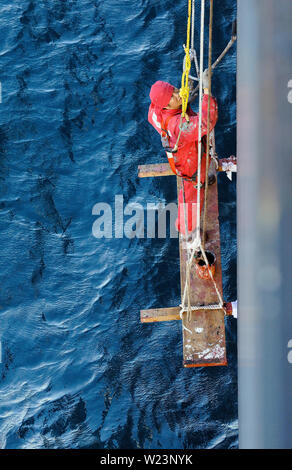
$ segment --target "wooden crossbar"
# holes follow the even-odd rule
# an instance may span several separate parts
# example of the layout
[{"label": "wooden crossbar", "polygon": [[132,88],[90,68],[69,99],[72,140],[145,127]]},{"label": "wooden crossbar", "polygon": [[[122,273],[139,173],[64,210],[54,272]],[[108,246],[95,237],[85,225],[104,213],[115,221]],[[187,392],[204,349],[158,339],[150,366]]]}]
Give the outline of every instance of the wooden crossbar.
[{"label": "wooden crossbar", "polygon": [[[143,165],[138,165],[138,176],[141,178],[148,177],[171,176],[175,176],[168,162],[164,162],[160,163]],[[234,157],[230,157],[223,159],[219,159],[218,164],[218,171],[227,171],[236,172],[237,167],[236,158]]]},{"label": "wooden crossbar", "polygon": [[140,313],[140,318],[142,323],[157,322],[165,321],[180,320],[180,307],[172,307],[170,308],[161,308],[146,310],[141,310]]},{"label": "wooden crossbar", "polygon": [[138,175],[140,178],[147,177],[168,176],[175,176],[170,167],[169,162],[164,162],[166,163],[161,163],[145,165],[139,165],[138,168]]}]

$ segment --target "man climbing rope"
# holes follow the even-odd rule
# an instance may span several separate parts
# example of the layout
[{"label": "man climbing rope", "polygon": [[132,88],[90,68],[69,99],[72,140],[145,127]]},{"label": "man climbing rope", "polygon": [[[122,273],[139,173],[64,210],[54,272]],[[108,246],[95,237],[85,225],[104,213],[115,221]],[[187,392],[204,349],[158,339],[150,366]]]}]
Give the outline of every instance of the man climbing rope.
[{"label": "man climbing rope", "polygon": [[[186,119],[181,120],[182,102],[178,89],[166,82],[158,81],[151,86],[150,95],[151,102],[148,114],[148,120],[159,133],[161,135],[162,143],[167,153],[168,160],[171,167],[172,171],[183,179],[183,189],[180,191],[178,200],[179,204],[176,226],[180,233],[191,236],[197,226],[196,219],[197,187],[198,153],[199,117],[188,105]],[[202,100],[202,150],[200,204],[202,210],[204,198],[204,188],[206,168],[206,164],[205,137],[207,133],[208,111],[208,71],[206,70],[202,76],[204,92]],[[210,132],[214,127],[218,118],[218,112],[216,99],[210,95]],[[184,212],[184,201],[186,206],[187,225],[185,222]],[[177,152],[171,153],[179,138]],[[182,129],[179,137],[180,125]]]}]

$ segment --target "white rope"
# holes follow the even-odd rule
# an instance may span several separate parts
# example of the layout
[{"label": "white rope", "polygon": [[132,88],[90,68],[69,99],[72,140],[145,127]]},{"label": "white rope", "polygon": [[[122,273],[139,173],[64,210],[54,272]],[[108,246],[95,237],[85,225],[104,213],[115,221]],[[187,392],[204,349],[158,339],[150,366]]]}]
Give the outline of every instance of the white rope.
[{"label": "white rope", "polygon": [[199,79],[200,75],[198,63],[196,51],[194,48],[194,59],[197,75]]},{"label": "white rope", "polygon": [[[185,303],[185,298],[187,294],[189,298],[188,285],[188,281],[190,273],[191,264],[196,250],[201,243],[200,232],[200,192],[201,170],[202,144],[201,140],[202,136],[202,80],[200,80],[199,85],[199,125],[198,148],[198,154],[197,189],[197,215],[196,220],[197,222],[196,237],[192,247],[191,246],[192,252],[190,258],[188,250],[188,260],[186,264],[186,280],[184,289],[183,302],[183,306]],[[201,9],[201,22],[200,45],[200,75],[202,78],[203,72],[204,45],[204,28],[205,6],[205,0],[202,0]],[[188,244],[186,249],[189,250]]]},{"label": "white rope", "polygon": [[[198,162],[197,183],[198,181],[197,188],[197,222],[198,236],[200,239],[200,192],[201,170],[202,148],[202,105],[203,87],[202,78],[199,83],[199,124],[198,147]],[[205,7],[205,0],[201,0],[201,21],[200,44],[200,77],[204,76],[203,75],[203,70],[204,48],[204,29]]]},{"label": "white rope", "polygon": [[191,49],[194,50],[194,35],[195,19],[195,0],[192,0],[192,19],[191,36]]},{"label": "white rope", "polygon": [[219,165],[218,160],[215,155],[215,135],[214,128],[211,132],[210,136],[211,144],[210,149],[211,155],[211,159],[214,161],[215,165],[217,171],[219,167]]},{"label": "white rope", "polygon": [[192,333],[192,331],[187,328],[184,324],[183,314],[188,312],[188,308],[186,309],[187,308],[182,308],[182,305],[181,308],[179,315],[180,313],[180,318],[182,321],[182,328],[189,332],[191,335]]},{"label": "white rope", "polygon": [[[198,157],[197,190],[197,222],[196,247],[192,247],[191,255],[189,250],[188,243],[186,246],[187,250],[186,273],[185,285],[184,289],[183,300],[183,306],[185,303],[185,299],[187,295],[188,309],[188,321],[191,317],[190,285],[190,272],[193,259],[196,249],[201,242],[200,235],[200,192],[201,170],[201,161],[202,145],[201,141],[202,111],[202,81],[203,80],[199,81],[200,89],[200,100],[199,111],[199,153]],[[203,63],[204,41],[204,22],[205,4],[205,0],[202,0],[201,11],[201,26],[200,49],[200,75],[202,78],[203,72]],[[194,12],[193,10],[192,32],[193,38],[194,34]],[[187,238],[187,231],[185,228],[185,235]],[[185,200],[184,202],[184,215],[185,213]],[[185,224],[186,222],[186,214],[185,216]],[[184,189],[184,182],[182,182],[183,186]]]},{"label": "white rope", "polygon": [[[200,230],[200,183],[201,169],[202,147],[202,141],[201,143],[202,135],[202,94],[203,96],[202,89],[202,81],[199,80],[200,97],[199,98],[199,125],[198,148],[198,173],[197,180],[198,184],[197,197],[197,223],[198,233]],[[200,71],[197,76],[203,76],[203,65],[204,43],[204,28],[205,6],[205,0],[202,0],[201,11],[201,21],[200,54]],[[195,4],[195,0],[193,0],[192,23],[192,40],[194,36],[194,24],[195,16],[194,12]],[[183,67],[185,68],[185,59]],[[199,237],[200,239],[200,232]]]},{"label": "white rope", "polygon": [[205,251],[202,245],[201,246],[200,248],[204,258],[205,263],[208,268],[208,271],[214,285],[219,301],[221,308],[223,307],[223,300],[216,283],[215,281],[211,270],[209,264]]},{"label": "white rope", "polygon": [[190,76],[191,79],[199,81],[199,70],[197,56],[196,51],[194,47],[194,40],[195,20],[195,10],[196,6],[195,4],[195,0],[192,0],[192,28],[191,33],[192,31],[191,40],[191,47],[190,54],[191,60],[194,60],[195,66],[196,67],[197,79],[193,77]]},{"label": "white rope", "polygon": [[[211,305],[193,306],[191,308],[192,311],[207,310],[215,310],[223,308],[221,304],[211,304]],[[181,308],[180,313],[184,314],[183,313],[187,312],[187,309],[182,307],[182,305],[180,305]]]},{"label": "white rope", "polygon": [[191,75],[189,75],[189,78],[194,81],[197,81],[198,83],[199,80],[200,79]]},{"label": "white rope", "polygon": [[[223,300],[214,278],[201,240],[200,231],[200,215],[201,211],[200,196],[201,184],[200,186],[201,176],[202,144],[202,109],[203,87],[202,78],[199,82],[199,121],[198,144],[198,152],[197,191],[197,213],[196,222],[197,220],[196,234],[195,238],[191,244],[186,243],[187,254],[186,267],[186,276],[183,296],[180,313],[180,317],[182,320],[182,327],[192,335],[192,331],[187,328],[183,322],[183,314],[187,312],[188,321],[190,321],[192,311],[223,309]],[[199,247],[202,254],[211,279],[218,297],[219,303],[210,305],[200,306],[191,306],[190,297],[190,278],[191,268],[194,256]],[[194,47],[195,0],[193,0],[192,21],[192,53],[196,66],[198,78],[203,76],[204,42],[204,31],[205,9],[205,0],[201,0],[201,20],[200,43],[200,70],[198,70],[198,66],[196,54]],[[184,209],[185,231],[186,238],[188,234],[186,219],[185,199],[183,199]],[[214,131],[213,133],[213,142],[215,146],[215,143]],[[186,295],[187,297],[187,308],[185,305]],[[213,149],[213,159],[214,155],[214,146]]]}]

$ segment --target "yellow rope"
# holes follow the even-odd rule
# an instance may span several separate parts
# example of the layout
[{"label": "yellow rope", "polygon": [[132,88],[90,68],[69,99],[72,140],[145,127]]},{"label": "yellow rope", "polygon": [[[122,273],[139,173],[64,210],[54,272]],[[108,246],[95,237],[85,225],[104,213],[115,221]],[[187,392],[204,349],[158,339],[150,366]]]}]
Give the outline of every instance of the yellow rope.
[{"label": "yellow rope", "polygon": [[189,96],[189,84],[188,82],[190,69],[191,69],[190,48],[190,30],[191,22],[192,4],[192,0],[188,0],[188,11],[187,34],[187,40],[185,48],[184,46],[185,54],[185,67],[182,75],[181,84],[180,95],[182,99],[182,117],[186,117],[188,121],[188,117],[186,114]]}]

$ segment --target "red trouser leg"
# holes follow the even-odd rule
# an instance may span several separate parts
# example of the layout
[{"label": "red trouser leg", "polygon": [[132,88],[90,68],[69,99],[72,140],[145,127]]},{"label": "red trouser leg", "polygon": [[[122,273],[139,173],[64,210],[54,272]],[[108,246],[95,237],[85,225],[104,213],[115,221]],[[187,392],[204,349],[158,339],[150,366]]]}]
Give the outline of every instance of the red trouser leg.
[{"label": "red trouser leg", "polygon": [[[184,213],[186,210],[187,220],[187,228],[189,234],[194,231],[197,225],[197,190],[192,182],[183,181],[185,197],[185,201],[186,207],[184,212],[183,190],[181,189],[179,193],[178,204],[178,217],[176,221],[176,227],[179,232],[185,235],[185,222]],[[201,213],[204,201],[204,187],[200,189],[200,213]]]}]

